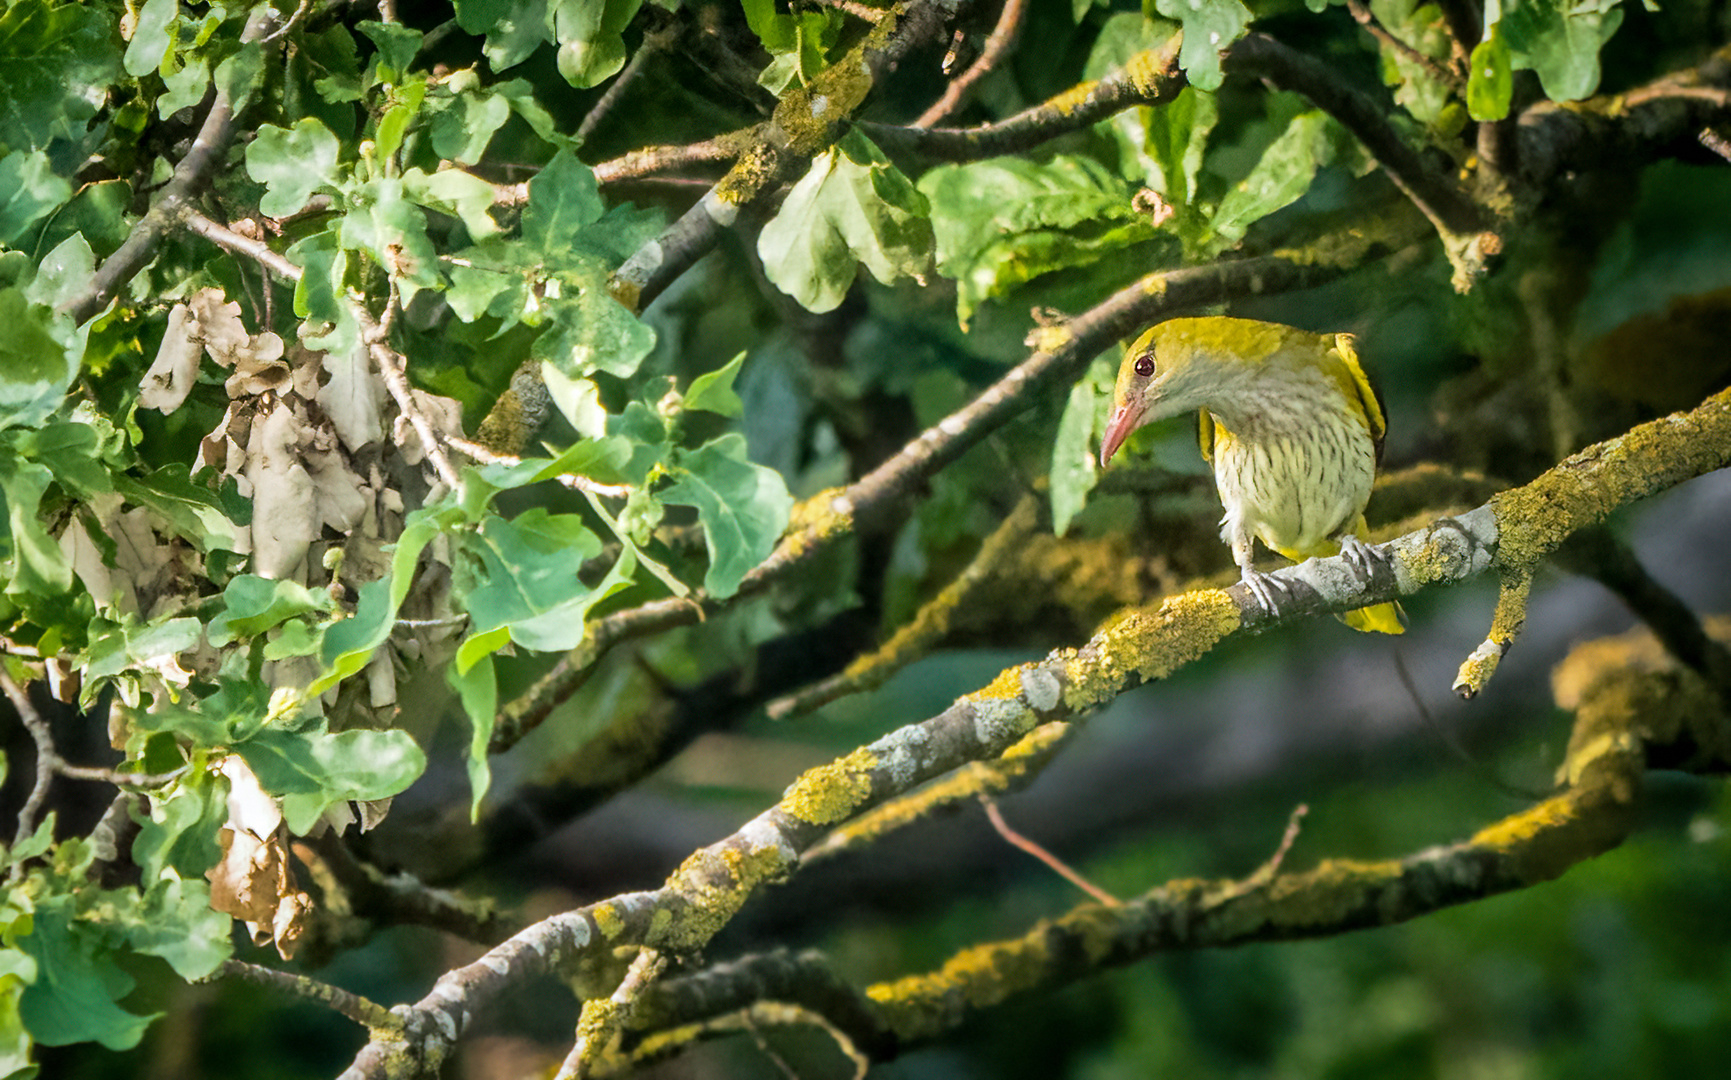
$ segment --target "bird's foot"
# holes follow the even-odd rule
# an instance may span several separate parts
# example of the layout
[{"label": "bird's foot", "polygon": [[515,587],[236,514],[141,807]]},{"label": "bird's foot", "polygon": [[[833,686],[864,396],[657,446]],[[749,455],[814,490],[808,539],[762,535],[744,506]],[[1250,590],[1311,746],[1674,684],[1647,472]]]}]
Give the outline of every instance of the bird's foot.
[{"label": "bird's foot", "polygon": [[1241,580],[1256,601],[1273,616],[1279,616],[1281,601],[1290,595],[1290,587],[1274,577],[1249,569],[1242,571]]},{"label": "bird's foot", "polygon": [[1378,567],[1392,567],[1392,557],[1383,551],[1367,544],[1352,533],[1339,536],[1340,554],[1363,584],[1367,585],[1371,583]]}]

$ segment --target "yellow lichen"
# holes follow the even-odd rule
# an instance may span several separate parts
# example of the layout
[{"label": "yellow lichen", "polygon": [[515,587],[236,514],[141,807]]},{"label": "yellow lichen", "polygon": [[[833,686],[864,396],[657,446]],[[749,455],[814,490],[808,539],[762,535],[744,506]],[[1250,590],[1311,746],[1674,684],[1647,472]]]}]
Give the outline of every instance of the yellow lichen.
[{"label": "yellow lichen", "polygon": [[992,700],[1015,700],[1021,695],[1021,675],[1025,665],[1017,665],[1003,670],[987,685],[966,695],[965,700],[976,702]]},{"label": "yellow lichen", "polygon": [[816,825],[832,824],[850,817],[871,793],[871,775],[878,765],[878,758],[866,748],[860,748],[835,762],[807,771],[790,786],[778,805],[781,810],[797,820]]},{"label": "yellow lichen", "polygon": [[625,927],[624,918],[613,903],[603,903],[592,909],[591,915],[597,927],[605,939],[610,941],[616,939]]}]

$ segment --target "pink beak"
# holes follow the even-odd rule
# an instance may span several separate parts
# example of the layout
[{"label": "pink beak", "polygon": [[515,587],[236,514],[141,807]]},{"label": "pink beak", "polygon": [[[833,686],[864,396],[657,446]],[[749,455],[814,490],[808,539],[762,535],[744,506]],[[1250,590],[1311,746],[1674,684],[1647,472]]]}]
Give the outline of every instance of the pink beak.
[{"label": "pink beak", "polygon": [[1140,424],[1144,409],[1140,407],[1127,403],[1116,407],[1112,413],[1105,430],[1102,440],[1099,459],[1101,467],[1105,467],[1124,441]]}]

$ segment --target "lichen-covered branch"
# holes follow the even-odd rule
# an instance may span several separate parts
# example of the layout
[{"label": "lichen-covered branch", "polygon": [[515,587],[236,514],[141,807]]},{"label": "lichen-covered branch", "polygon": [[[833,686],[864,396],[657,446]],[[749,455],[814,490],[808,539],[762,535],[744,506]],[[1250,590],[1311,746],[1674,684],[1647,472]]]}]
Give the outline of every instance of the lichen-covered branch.
[{"label": "lichen-covered branch", "polygon": [[831,143],[835,132],[859,108],[878,79],[912,48],[934,37],[938,29],[955,14],[956,0],[903,0],[885,14],[847,55],[829,66],[808,85],[785,93],[770,120],[751,130],[748,143],[725,176],[674,223],[627,258],[611,277],[610,291],[621,304],[634,311],[640,311],[709,250],[742,213],[765,197],[781,179],[794,174]]},{"label": "lichen-covered branch", "polygon": [[1163,46],[1133,55],[1121,70],[1096,81],[1083,83],[1004,120],[972,128],[905,127],[867,122],[859,127],[890,155],[911,154],[944,161],[967,161],[1020,152],[1092,124],[1133,106],[1158,104],[1173,99],[1188,84],[1183,72],[1177,67],[1177,38]]},{"label": "lichen-covered branch", "polygon": [[[704,946],[762,887],[795,873],[803,855],[832,829],[967,764],[997,758],[1039,726],[1086,714],[1133,685],[1166,677],[1237,633],[1276,621],[1241,583],[1225,590],[1205,589],[1169,597],[1157,606],[1122,611],[1083,645],[1005,670],[993,681],[930,719],[905,727],[797,779],[781,800],[731,836],[693,854],[659,890],[622,896],[558,915],[529,927],[473,963],[445,974],[423,1000],[397,1012],[406,1019],[403,1033],[367,1045],[346,1077],[405,1076],[438,1069],[478,1009],[520,981],[571,962],[586,952],[634,944],[682,955]],[[1527,572],[1577,530],[1599,524],[1612,510],[1731,463],[1731,393],[1728,389],[1692,411],[1651,422],[1577,454],[1522,488],[1502,493],[1476,509],[1384,544],[1392,569],[1363,582],[1343,558],[1317,559],[1275,573],[1287,586],[1279,622],[1310,612],[1348,610],[1490,570]],[[1427,853],[1401,864],[1336,864],[1281,905],[1282,912],[1316,912],[1343,929],[1400,912],[1420,913],[1446,900],[1527,883],[1561,871],[1544,846],[1531,850],[1516,841],[1580,814],[1579,794],[1544,804],[1499,832],[1482,834],[1456,856]],[[1257,892],[1235,895],[1220,917],[1227,928],[1251,921],[1263,937],[1297,936],[1323,919],[1258,914]],[[1382,890],[1373,899],[1342,904],[1371,884]],[[1268,895],[1288,895],[1276,877]],[[1601,791],[1571,775],[1573,787]],[[1341,877],[1353,888],[1343,894],[1334,879]],[[1179,896],[1187,905],[1203,892]]]},{"label": "lichen-covered branch", "polygon": [[1024,543],[1040,518],[1041,499],[1032,494],[1025,496],[985,542],[967,566],[879,648],[859,655],[843,671],[769,703],[766,710],[772,719],[785,719],[808,712],[850,694],[868,691],[880,686],[898,671],[922,657],[948,635],[958,611],[1013,550]]}]

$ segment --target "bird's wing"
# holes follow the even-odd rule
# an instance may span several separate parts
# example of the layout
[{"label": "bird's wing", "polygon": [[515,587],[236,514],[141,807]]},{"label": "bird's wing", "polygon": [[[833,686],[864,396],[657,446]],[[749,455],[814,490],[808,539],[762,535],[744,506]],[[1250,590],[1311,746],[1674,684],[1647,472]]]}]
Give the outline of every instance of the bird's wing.
[{"label": "bird's wing", "polygon": [[1380,464],[1386,430],[1386,421],[1377,395],[1361,365],[1356,351],[1354,334],[1340,333],[1335,336],[1336,350],[1350,375],[1352,389],[1358,398],[1375,447],[1376,459]]},{"label": "bird's wing", "polygon": [[1216,439],[1216,423],[1212,414],[1206,409],[1199,409],[1198,414],[1199,428],[1198,433],[1199,445],[1203,459],[1211,465]]}]

